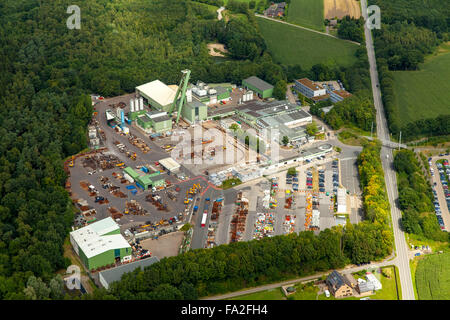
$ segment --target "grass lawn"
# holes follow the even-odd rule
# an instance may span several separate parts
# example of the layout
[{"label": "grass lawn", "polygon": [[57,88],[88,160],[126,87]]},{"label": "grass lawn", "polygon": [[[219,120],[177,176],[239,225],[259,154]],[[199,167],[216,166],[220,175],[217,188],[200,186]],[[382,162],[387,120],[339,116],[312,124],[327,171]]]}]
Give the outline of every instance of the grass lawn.
[{"label": "grass lawn", "polygon": [[288,8],[288,12],[287,21],[291,23],[314,29],[320,31],[325,31],[324,20],[324,4],[322,0],[291,0]]},{"label": "grass lawn", "polygon": [[223,181],[222,186],[223,190],[228,189],[232,187],[234,187],[241,184],[242,183],[240,179],[236,178],[233,178]]},{"label": "grass lawn", "polygon": [[427,245],[431,248],[433,253],[439,251],[450,252],[450,244],[447,242],[443,242],[431,240],[421,236],[414,234],[406,234],[406,240],[408,245],[418,246]]},{"label": "grass lawn", "polygon": [[272,289],[255,293],[241,296],[232,298],[226,300],[285,300],[285,296],[282,292],[281,288],[275,288],[277,289]]},{"label": "grass lawn", "polygon": [[295,27],[262,18],[257,18],[258,25],[267,45],[275,60],[277,62],[287,65],[299,64],[304,69],[309,69],[314,65],[320,63],[331,65],[347,66],[351,65],[356,61],[355,52],[358,47],[358,45],[345,41]]},{"label": "grass lawn", "polygon": [[[366,139],[360,136],[363,135],[370,136],[370,132],[366,132],[360,129],[356,128],[344,128],[343,130],[338,133],[338,138],[342,143],[353,146],[362,146],[362,143],[368,139]],[[373,133],[373,137],[376,137],[376,133]]]},{"label": "grass lawn", "polygon": [[440,47],[434,55],[427,57],[425,63],[420,66],[420,70],[416,71],[397,71],[393,72],[394,78],[394,87],[396,98],[396,104],[399,108],[400,120],[402,125],[415,120],[435,117],[441,114],[450,114],[450,41]]},{"label": "grass lawn", "polygon": [[[375,275],[380,281],[382,285],[382,289],[375,292],[375,294],[368,296],[374,300],[399,300],[399,296],[401,299],[401,292],[400,287],[397,296],[397,286],[399,286],[399,277],[396,268],[390,266],[382,268],[383,272],[387,274],[390,277],[386,277],[383,273],[374,273]],[[360,276],[356,274],[354,274],[355,279],[360,278],[365,278],[364,276]]]},{"label": "grass lawn", "polygon": [[418,300],[418,298],[416,282],[415,278],[417,266],[420,259],[421,259],[425,256],[420,256],[422,257],[417,257],[412,260],[409,261],[410,265],[411,274],[413,285],[415,299]]},{"label": "grass lawn", "polygon": [[425,256],[419,260],[415,274],[415,278],[418,296],[419,300],[450,300],[450,253],[445,253],[441,254],[436,254]]}]

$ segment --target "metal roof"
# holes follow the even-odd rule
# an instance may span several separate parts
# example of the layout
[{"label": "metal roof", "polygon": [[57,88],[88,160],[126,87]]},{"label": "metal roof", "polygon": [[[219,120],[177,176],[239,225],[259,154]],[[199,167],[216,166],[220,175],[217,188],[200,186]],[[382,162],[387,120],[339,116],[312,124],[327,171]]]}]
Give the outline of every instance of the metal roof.
[{"label": "metal roof", "polygon": [[142,270],[146,267],[158,262],[160,260],[155,256],[140,260],[130,263],[119,266],[118,267],[102,271],[99,273],[105,281],[108,287],[112,283],[120,280],[122,276],[126,273],[132,272],[138,268]]},{"label": "metal roof", "polygon": [[167,158],[159,160],[159,163],[168,170],[171,171],[180,168],[180,164],[170,157]]},{"label": "metal roof", "polygon": [[146,96],[157,102],[160,106],[165,106],[172,103],[174,100],[176,92],[168,86],[159,80],[154,80],[154,81],[144,84],[140,86],[136,87],[136,89]]},{"label": "metal roof", "polygon": [[90,258],[110,250],[122,248],[131,248],[129,244],[121,234],[104,235],[120,229],[116,222],[110,217],[104,219],[74,231],[70,233],[72,238],[87,257]]},{"label": "metal roof", "polygon": [[244,81],[262,91],[269,90],[274,88],[274,86],[259,78],[255,76],[252,76],[248,78],[244,80]]}]

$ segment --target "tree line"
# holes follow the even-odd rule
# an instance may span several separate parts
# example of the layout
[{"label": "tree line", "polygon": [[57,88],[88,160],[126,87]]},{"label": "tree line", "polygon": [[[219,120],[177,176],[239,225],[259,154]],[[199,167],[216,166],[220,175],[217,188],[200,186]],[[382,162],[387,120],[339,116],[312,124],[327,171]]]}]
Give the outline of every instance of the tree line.
[{"label": "tree line", "polygon": [[450,241],[449,233],[441,231],[434,211],[432,190],[428,182],[424,176],[419,163],[413,151],[408,149],[404,149],[395,153],[394,162],[394,167],[397,172],[398,182],[399,204],[402,211],[402,226],[406,232],[424,236],[427,238],[438,241]]},{"label": "tree line", "polygon": [[408,141],[425,136],[450,134],[449,115],[415,121],[402,126],[400,122],[400,117],[396,100],[392,71],[399,70],[417,70],[424,61],[425,56],[432,53],[439,44],[450,39],[450,24],[448,18],[450,14],[450,2],[435,0],[426,1],[418,0],[370,0],[370,4],[378,5],[381,9],[382,25],[380,30],[374,30],[374,41],[383,102],[390,132],[397,136],[401,130]]}]

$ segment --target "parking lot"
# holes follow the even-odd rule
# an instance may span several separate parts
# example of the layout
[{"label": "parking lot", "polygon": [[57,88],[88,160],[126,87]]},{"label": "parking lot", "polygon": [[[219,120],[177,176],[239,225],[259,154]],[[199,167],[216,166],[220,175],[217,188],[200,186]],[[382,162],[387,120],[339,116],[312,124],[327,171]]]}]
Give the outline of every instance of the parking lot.
[{"label": "parking lot", "polygon": [[430,171],[432,180],[432,190],[434,198],[434,204],[436,216],[439,224],[442,230],[450,231],[450,193],[448,187],[448,183],[450,179],[450,167],[449,162],[450,156],[442,154],[438,156],[432,157],[428,159],[430,167]]}]

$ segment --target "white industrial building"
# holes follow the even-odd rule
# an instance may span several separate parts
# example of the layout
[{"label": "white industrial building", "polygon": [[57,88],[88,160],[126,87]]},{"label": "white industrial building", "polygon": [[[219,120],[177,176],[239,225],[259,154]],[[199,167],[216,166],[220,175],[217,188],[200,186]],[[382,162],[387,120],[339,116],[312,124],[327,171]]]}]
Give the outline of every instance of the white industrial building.
[{"label": "white industrial building", "polygon": [[174,160],[174,159],[170,157],[160,160],[159,161],[160,165],[165,169],[171,173],[175,173],[175,172],[179,171],[180,167],[181,167],[179,163]]},{"label": "white industrial building", "polygon": [[168,109],[171,105],[175,99],[176,91],[171,88],[159,80],[155,80],[153,81],[136,87],[136,92],[141,96],[145,98],[149,104],[156,108],[161,110],[168,111]]},{"label": "white industrial building", "polygon": [[338,188],[337,193],[337,213],[339,214],[348,213],[347,210],[347,198],[346,189],[344,188]]}]

